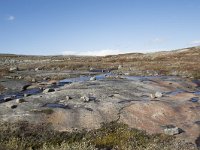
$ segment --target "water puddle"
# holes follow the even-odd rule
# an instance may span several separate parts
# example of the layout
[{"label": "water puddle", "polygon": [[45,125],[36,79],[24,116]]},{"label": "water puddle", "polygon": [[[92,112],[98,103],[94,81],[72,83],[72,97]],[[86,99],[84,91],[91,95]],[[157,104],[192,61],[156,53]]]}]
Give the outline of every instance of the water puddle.
[{"label": "water puddle", "polygon": [[[63,85],[68,84],[75,82],[82,82],[89,81],[91,77],[92,76],[81,76],[76,78],[72,78],[61,80],[59,81],[59,85]],[[107,73],[107,74],[102,74],[94,76],[96,77],[96,80],[100,80],[105,79],[107,75],[110,75],[108,76],[113,75],[111,73]]]},{"label": "water puddle", "polygon": [[12,100],[15,99],[21,98],[25,96],[26,95],[34,95],[38,94],[42,92],[42,90],[38,88],[33,88],[35,89],[30,89],[23,91],[10,93],[8,94],[4,94],[0,95],[0,103],[6,102],[7,100],[6,99]]},{"label": "water puddle", "polygon": [[196,95],[200,95],[200,91],[197,91],[193,93]]},{"label": "water puddle", "polygon": [[195,102],[194,103],[199,101],[199,97],[194,97],[190,99],[191,102]]},{"label": "water puddle", "polygon": [[49,103],[47,104],[46,104],[42,107],[55,108],[59,108],[68,109],[72,109],[67,105],[55,103]]},{"label": "water puddle", "polygon": [[177,89],[177,90],[164,93],[167,95],[174,96],[175,96],[181,93],[188,92],[186,91],[181,89]]}]

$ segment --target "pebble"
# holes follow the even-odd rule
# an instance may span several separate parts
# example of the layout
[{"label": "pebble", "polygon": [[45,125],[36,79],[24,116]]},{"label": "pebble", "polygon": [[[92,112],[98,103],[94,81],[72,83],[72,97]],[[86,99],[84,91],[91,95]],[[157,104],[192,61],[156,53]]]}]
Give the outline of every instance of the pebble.
[{"label": "pebble", "polygon": [[25,100],[21,98],[17,99],[16,98],[16,103],[21,103],[25,102]]},{"label": "pebble", "polygon": [[69,96],[66,96],[66,100],[69,100],[73,98]]},{"label": "pebble", "polygon": [[12,67],[8,70],[11,72],[18,71],[20,69],[17,67]]},{"label": "pebble", "polygon": [[24,96],[25,97],[31,96],[31,94],[27,93],[25,93]]},{"label": "pebble", "polygon": [[91,76],[90,81],[95,81],[96,79],[95,75],[94,77],[92,77]]},{"label": "pebble", "polygon": [[84,96],[80,98],[84,101],[82,102],[87,102],[94,101],[97,99],[94,97],[88,96],[90,97],[86,96]]},{"label": "pebble", "polygon": [[160,98],[164,96],[163,95],[161,92],[156,92],[155,95],[156,98]]}]

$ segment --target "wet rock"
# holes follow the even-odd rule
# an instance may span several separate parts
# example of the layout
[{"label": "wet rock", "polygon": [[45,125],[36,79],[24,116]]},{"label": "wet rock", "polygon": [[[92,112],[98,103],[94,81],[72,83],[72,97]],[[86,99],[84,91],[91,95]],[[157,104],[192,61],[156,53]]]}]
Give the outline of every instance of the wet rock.
[{"label": "wet rock", "polygon": [[164,128],[164,133],[168,135],[175,135],[180,134],[182,130],[179,128],[173,125],[167,125],[165,129]]},{"label": "wet rock", "polygon": [[20,69],[17,67],[12,67],[8,69],[10,70],[8,71],[13,72],[18,71]]},{"label": "wet rock", "polygon": [[56,90],[52,88],[48,88],[44,90],[43,93],[55,92],[54,91]]},{"label": "wet rock", "polygon": [[12,96],[7,96],[9,97],[4,97],[4,101],[6,102],[12,100]]},{"label": "wet rock", "polygon": [[95,75],[94,77],[92,77],[91,76],[90,81],[95,81],[96,79]]},{"label": "wet rock", "polygon": [[156,92],[155,95],[156,98],[160,98],[164,96],[163,95],[161,92]]},{"label": "wet rock", "polygon": [[16,103],[21,103],[26,102],[24,99],[20,98],[18,99],[16,99]]},{"label": "wet rock", "polygon": [[13,109],[17,108],[17,105],[11,105],[10,108]]}]

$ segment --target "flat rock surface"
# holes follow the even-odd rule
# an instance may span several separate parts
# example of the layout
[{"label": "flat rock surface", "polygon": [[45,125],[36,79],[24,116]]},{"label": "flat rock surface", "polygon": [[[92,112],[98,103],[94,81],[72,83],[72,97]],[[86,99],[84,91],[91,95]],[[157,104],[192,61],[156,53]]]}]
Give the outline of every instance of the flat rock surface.
[{"label": "flat rock surface", "polygon": [[[121,77],[121,79],[108,79],[80,82],[75,82],[71,84],[67,84],[61,87],[56,88],[54,92],[46,93],[41,93],[24,98],[24,103],[18,103],[14,100],[0,104],[0,115],[1,121],[7,121],[14,122],[20,120],[27,120],[34,123],[45,122],[52,123],[56,130],[64,131],[68,130],[69,131],[76,129],[91,129],[98,128],[102,122],[106,122],[117,121],[125,123],[132,127],[144,130],[150,133],[164,133],[163,126],[169,125],[173,125],[183,130],[181,134],[175,135],[181,138],[196,143],[200,135],[200,126],[198,123],[200,120],[200,105],[199,101],[195,102],[190,101],[191,98],[200,96],[198,93],[195,93],[197,89],[197,84],[178,77],[134,77],[131,78]],[[161,92],[163,96],[159,98],[152,99],[149,95],[157,92]],[[88,101],[84,101],[80,98],[84,96],[92,98]],[[18,107],[11,108],[14,104]],[[70,98],[65,98],[70,96]]]}]

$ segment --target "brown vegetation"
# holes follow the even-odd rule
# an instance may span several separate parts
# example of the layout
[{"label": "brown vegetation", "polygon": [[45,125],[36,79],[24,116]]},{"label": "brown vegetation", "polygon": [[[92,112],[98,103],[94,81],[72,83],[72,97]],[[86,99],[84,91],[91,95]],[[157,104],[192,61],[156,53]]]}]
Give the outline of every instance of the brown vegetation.
[{"label": "brown vegetation", "polygon": [[[191,77],[198,78],[200,77],[200,64],[199,66],[200,60],[200,47],[193,47],[191,48],[185,49],[167,52],[147,53],[149,54],[133,53],[127,54],[113,55],[102,57],[91,57],[87,56],[83,57],[79,56],[29,56],[5,55],[1,55],[0,58],[7,59],[9,60],[14,59],[16,65],[22,70],[27,70],[34,69],[38,67],[44,70],[50,70],[54,69],[63,70],[88,70],[91,68],[103,69],[112,70],[117,69],[120,64],[124,67],[120,71],[124,72],[128,72],[134,75],[157,75],[155,74],[164,75],[178,75]],[[8,68],[13,65],[12,63],[1,66],[8,69]],[[5,71],[0,70],[1,74]]]}]

